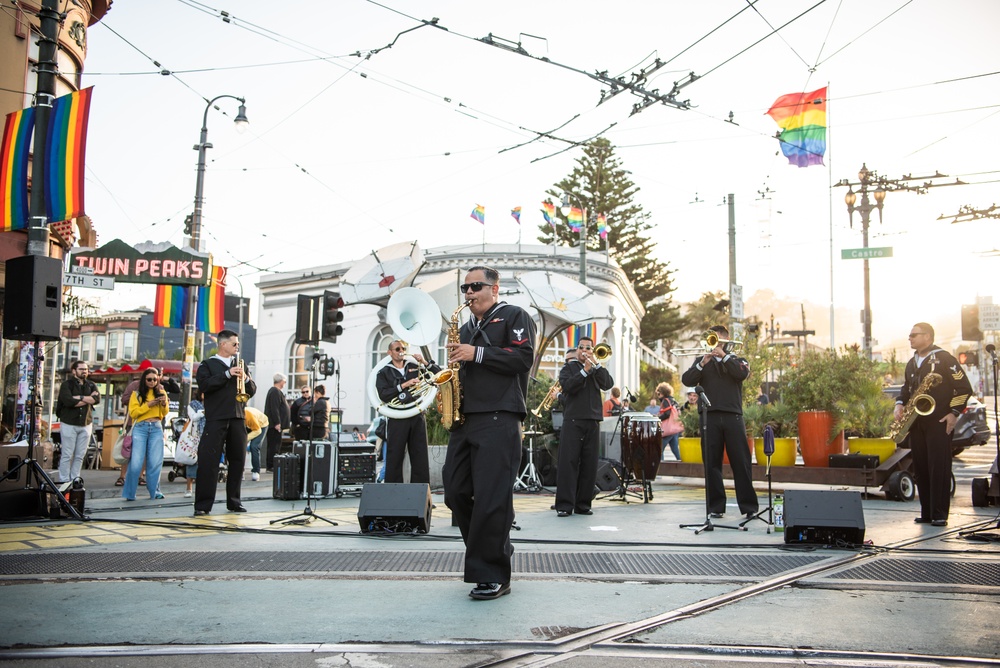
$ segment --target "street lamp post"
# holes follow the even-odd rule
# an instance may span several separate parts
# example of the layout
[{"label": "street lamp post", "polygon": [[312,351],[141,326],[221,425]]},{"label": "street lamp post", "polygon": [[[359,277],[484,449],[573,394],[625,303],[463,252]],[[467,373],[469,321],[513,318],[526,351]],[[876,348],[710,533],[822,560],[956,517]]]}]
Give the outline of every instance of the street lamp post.
[{"label": "street lamp post", "polygon": [[[870,216],[872,210],[877,208],[879,215],[879,222],[882,223],[882,213],[886,191],[880,179],[863,164],[858,174],[861,197],[860,205],[856,206],[857,195],[851,186],[844,199],[848,209],[851,227],[853,227],[853,212],[858,211],[861,218],[864,250],[868,248]],[[870,279],[869,260],[865,251],[863,259],[864,305],[862,316],[863,326],[863,350],[866,357],[871,360],[872,352],[872,321],[870,301]],[[869,199],[869,189],[872,184],[876,186],[872,194],[874,205]]]},{"label": "street lamp post", "polygon": [[[200,141],[193,148],[198,151],[198,161],[196,179],[196,188],[190,238],[190,247],[200,252],[204,185],[204,176],[206,169],[206,151],[213,146],[207,141],[207,116],[214,103],[219,100],[227,98],[239,101],[238,113],[234,121],[238,131],[242,132],[248,124],[245,106],[245,99],[230,95],[221,95],[214,98],[207,103],[203,116],[203,121],[200,133]],[[192,379],[197,310],[197,290],[189,288],[186,308],[187,318],[184,337],[184,351],[181,380],[181,394],[179,412],[182,416],[191,399]]]}]

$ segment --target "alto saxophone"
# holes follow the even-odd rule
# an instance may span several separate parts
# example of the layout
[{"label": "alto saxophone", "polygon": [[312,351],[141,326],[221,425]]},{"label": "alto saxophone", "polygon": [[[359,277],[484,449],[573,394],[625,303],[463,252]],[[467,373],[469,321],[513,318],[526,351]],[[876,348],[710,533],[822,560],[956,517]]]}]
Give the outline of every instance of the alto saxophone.
[{"label": "alto saxophone", "polygon": [[[460,362],[453,362],[435,377],[435,382],[438,386],[439,390],[437,397],[436,406],[439,413],[442,426],[449,431],[464,422],[464,416],[460,413],[461,391],[459,376]],[[447,344],[460,344],[459,327],[459,313],[468,306],[468,302],[464,302],[451,315],[447,338]]]},{"label": "alto saxophone", "polygon": [[933,370],[926,375],[905,406],[899,420],[894,422],[890,428],[887,438],[891,438],[898,444],[902,443],[917,417],[929,415],[933,412],[936,406],[936,400],[927,392],[933,387],[941,383],[944,378]]}]

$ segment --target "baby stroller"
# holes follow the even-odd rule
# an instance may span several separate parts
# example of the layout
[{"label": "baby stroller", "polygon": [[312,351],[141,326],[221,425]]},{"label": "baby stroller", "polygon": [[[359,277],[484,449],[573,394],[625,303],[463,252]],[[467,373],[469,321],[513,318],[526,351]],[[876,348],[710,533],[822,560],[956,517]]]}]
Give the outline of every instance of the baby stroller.
[{"label": "baby stroller", "polygon": [[[168,481],[172,482],[178,478],[187,478],[187,465],[172,461],[172,468],[168,473]],[[188,422],[188,421],[182,418],[176,417],[171,420],[171,430],[173,434],[175,444],[179,443],[181,435]],[[219,482],[224,483],[227,479],[227,472],[225,452],[223,452],[220,461]]]}]

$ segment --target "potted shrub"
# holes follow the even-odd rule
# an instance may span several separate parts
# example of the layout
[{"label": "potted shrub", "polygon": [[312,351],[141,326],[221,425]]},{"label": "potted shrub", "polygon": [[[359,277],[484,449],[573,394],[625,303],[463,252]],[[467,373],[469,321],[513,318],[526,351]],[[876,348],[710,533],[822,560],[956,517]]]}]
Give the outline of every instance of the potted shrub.
[{"label": "potted shrub", "polygon": [[896,450],[896,442],[886,437],[893,422],[893,411],[894,401],[882,391],[882,382],[874,376],[870,381],[856,388],[855,396],[837,402],[840,416],[836,426],[843,429],[848,439],[848,451],[854,453],[879,455],[880,465]]},{"label": "potted shrub", "polygon": [[849,406],[858,402],[858,389],[864,387],[875,376],[874,363],[853,350],[845,349],[841,354],[831,351],[807,353],[799,359],[796,366],[784,374],[779,382],[780,393],[783,401],[790,409],[798,412],[798,425],[799,445],[805,466],[828,467],[829,454],[841,454],[847,450],[842,430],[838,428],[838,401]]}]

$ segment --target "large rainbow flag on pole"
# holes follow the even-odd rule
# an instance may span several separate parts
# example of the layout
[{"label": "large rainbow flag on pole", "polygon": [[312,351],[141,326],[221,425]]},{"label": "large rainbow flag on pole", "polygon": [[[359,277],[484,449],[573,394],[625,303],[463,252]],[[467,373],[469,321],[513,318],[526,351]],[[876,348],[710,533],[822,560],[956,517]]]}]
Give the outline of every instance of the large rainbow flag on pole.
[{"label": "large rainbow flag on pole", "polygon": [[[198,287],[198,301],[196,317],[196,331],[215,333],[224,328],[224,305],[227,268],[214,266],[209,286]],[[153,319],[154,326],[173,328],[182,328],[186,326],[188,288],[183,286],[157,285],[156,298]]]},{"label": "large rainbow flag on pole", "polygon": [[34,108],[27,108],[7,114],[0,149],[0,208],[0,231],[26,229],[28,225],[30,206],[27,184],[28,164],[32,132],[34,125]]},{"label": "large rainbow flag on pole", "polygon": [[47,138],[45,166],[45,199],[47,220],[51,223],[72,219],[84,214],[84,172],[87,128],[93,87],[89,87],[55,99],[50,114]]},{"label": "large rainbow flag on pole", "polygon": [[767,112],[782,129],[778,134],[781,150],[790,163],[800,167],[822,164],[826,149],[826,119],[827,87],[812,92],[787,94],[778,98]]}]

